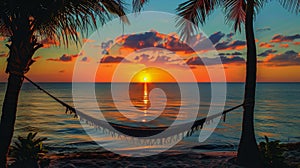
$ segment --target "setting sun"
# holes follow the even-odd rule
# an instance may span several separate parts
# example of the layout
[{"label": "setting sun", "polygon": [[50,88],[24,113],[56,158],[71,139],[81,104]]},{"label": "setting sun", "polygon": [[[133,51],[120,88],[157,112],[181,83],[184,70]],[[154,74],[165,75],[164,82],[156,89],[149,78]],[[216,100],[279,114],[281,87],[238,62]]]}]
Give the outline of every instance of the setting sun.
[{"label": "setting sun", "polygon": [[148,76],[144,76],[143,79],[144,82],[149,82],[149,77]]},{"label": "setting sun", "polygon": [[152,67],[148,67],[140,71],[134,75],[131,81],[131,82],[142,83],[148,83],[165,82],[176,82],[176,81],[173,76],[164,70],[159,68]]}]

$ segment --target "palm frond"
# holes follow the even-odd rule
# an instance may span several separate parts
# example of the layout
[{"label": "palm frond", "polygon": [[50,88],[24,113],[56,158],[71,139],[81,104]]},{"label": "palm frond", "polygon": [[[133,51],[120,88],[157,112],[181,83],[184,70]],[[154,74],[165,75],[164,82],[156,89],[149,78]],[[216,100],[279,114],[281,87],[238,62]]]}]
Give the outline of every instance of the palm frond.
[{"label": "palm frond", "polygon": [[256,19],[256,17],[261,10],[265,5],[266,4],[272,0],[254,0],[254,19]]},{"label": "palm frond", "polygon": [[207,16],[213,11],[216,6],[216,5],[220,4],[221,1],[215,0],[189,0],[180,4],[179,5],[176,10],[177,10],[177,14],[185,19],[189,20],[190,21],[195,24],[202,23],[200,24],[204,24]]},{"label": "palm frond", "polygon": [[[43,37],[45,38],[62,40],[64,44],[68,46],[70,40],[74,41],[78,44],[79,40],[79,33],[87,34],[90,27],[96,28],[98,21],[102,24],[114,17],[111,16],[123,16],[121,18],[124,23],[128,23],[128,19],[125,15],[125,6],[123,0],[50,0],[36,0],[29,3],[27,1],[17,0],[2,0],[0,6],[0,24],[1,29],[4,25],[7,30],[12,32],[22,26],[23,28],[29,21],[30,31],[37,36]],[[19,23],[20,19],[25,23]]]},{"label": "palm frond", "polygon": [[294,12],[297,14],[300,12],[300,0],[279,0],[280,4],[289,11]]},{"label": "palm frond", "polygon": [[183,39],[187,39],[193,34],[194,34],[197,29],[197,26],[199,23],[204,24],[209,14],[214,10],[216,6],[221,4],[222,0],[189,0],[180,4],[179,5],[176,10],[179,17],[177,20],[177,27],[179,27],[179,32],[181,35]]},{"label": "palm frond", "polygon": [[226,16],[226,21],[227,23],[231,21],[235,22],[234,23],[234,30],[237,31],[237,30],[241,31],[241,25],[245,23],[246,9],[246,4],[245,0],[224,0],[224,5]]},{"label": "palm frond", "polygon": [[132,0],[133,13],[134,12],[140,12],[143,7],[149,0]]}]

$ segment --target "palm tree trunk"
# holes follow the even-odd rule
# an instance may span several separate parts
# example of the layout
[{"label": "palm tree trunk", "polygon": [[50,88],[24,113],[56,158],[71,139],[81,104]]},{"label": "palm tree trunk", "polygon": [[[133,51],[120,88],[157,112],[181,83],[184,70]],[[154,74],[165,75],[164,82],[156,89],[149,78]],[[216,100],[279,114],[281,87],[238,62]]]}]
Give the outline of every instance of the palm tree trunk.
[{"label": "palm tree trunk", "polygon": [[9,49],[8,65],[6,71],[9,75],[5,96],[2,109],[2,113],[0,125],[0,168],[7,167],[7,156],[9,149],[10,144],[13,136],[14,128],[16,117],[17,107],[19,94],[23,83],[23,74],[29,70],[29,66],[33,63],[32,59],[31,59],[35,51],[42,46],[37,43],[35,38],[29,28],[28,20],[24,19],[24,24],[19,25],[20,29],[17,29],[11,37],[11,44],[7,45]]},{"label": "palm tree trunk", "polygon": [[1,141],[0,146],[0,167],[3,168],[7,166],[6,163],[6,157],[8,152],[9,146],[11,142],[13,134],[15,121],[16,117],[17,105],[19,94],[23,82],[23,78],[21,76],[13,74],[10,74],[8,80],[7,87],[4,100],[2,109],[2,113],[0,127],[0,137]]},{"label": "palm tree trunk", "polygon": [[243,107],[244,111],[243,113],[242,132],[239,146],[238,151],[237,159],[239,164],[248,167],[262,167],[254,130],[254,114],[255,100],[256,82],[257,60],[256,47],[253,26],[254,4],[254,0],[248,0],[247,3],[245,29],[247,44],[247,52],[246,73],[246,77],[244,99],[244,103]]}]

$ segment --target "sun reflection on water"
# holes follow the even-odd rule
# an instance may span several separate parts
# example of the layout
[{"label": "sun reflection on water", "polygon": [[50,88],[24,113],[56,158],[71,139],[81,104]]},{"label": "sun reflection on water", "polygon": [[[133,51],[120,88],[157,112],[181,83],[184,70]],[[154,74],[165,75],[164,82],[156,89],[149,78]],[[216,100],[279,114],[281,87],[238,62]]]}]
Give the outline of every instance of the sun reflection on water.
[{"label": "sun reflection on water", "polygon": [[[149,106],[149,102],[148,89],[147,84],[148,86],[147,81],[146,83],[147,79],[146,76],[144,79],[145,82],[144,85],[144,89],[143,94],[144,92],[143,98],[144,106],[143,113],[144,111],[144,116],[146,119],[147,115],[147,110]],[[147,122],[147,121],[145,118],[144,120],[143,118],[142,122]],[[146,78],[146,80],[145,79]]]}]

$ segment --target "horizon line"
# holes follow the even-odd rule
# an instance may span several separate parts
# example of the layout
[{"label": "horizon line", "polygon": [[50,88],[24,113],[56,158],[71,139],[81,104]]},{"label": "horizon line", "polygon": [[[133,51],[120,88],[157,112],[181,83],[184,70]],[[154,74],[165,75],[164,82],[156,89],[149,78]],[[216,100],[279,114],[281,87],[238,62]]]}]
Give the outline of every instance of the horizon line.
[{"label": "horizon line", "polygon": [[[157,84],[174,84],[178,83],[187,84],[191,83],[206,84],[214,83],[218,84],[219,83],[238,84],[243,84],[246,82],[147,82],[145,83],[152,84],[150,83]],[[87,83],[104,84],[109,84],[113,83],[120,84],[126,84],[130,82],[74,82],[56,81],[34,81],[37,83]],[[300,83],[300,81],[293,82],[287,81],[275,81],[273,82],[257,82],[255,83],[262,84],[291,84]],[[131,82],[129,83],[138,84],[143,84],[146,82]],[[8,82],[2,82],[1,80],[0,84],[5,84]],[[31,82],[25,81],[23,82],[25,83],[29,83]]]}]

